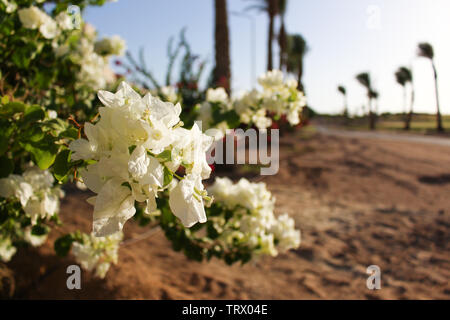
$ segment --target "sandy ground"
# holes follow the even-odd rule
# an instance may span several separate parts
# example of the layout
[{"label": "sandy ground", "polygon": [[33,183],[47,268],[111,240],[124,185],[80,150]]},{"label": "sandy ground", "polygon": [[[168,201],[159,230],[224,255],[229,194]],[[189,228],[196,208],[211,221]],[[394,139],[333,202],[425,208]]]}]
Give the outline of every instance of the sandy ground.
[{"label": "sandy ground", "polygon": [[[303,133],[281,138],[280,171],[277,176],[269,176],[263,179],[277,198],[277,213],[287,212],[293,216],[302,232],[302,246],[297,250],[243,266],[237,265],[230,267],[217,260],[206,263],[191,262],[182,254],[173,251],[162,233],[158,232],[148,238],[121,248],[119,263],[111,269],[105,280],[94,279],[87,272],[83,273],[81,290],[70,291],[66,287],[66,267],[75,262],[70,258],[62,259],[55,257],[50,242],[38,249],[22,249],[8,265],[14,271],[17,284],[16,297],[41,299],[92,298],[131,299],[425,299],[450,299],[450,147],[429,144],[352,136],[335,136],[322,133],[307,136]],[[90,230],[92,209],[85,201],[89,194],[77,192],[67,195],[62,205],[62,218],[68,230],[81,229],[86,231]],[[374,264],[381,268],[381,289],[372,291],[366,288],[366,267]],[[126,239],[147,231],[128,222],[125,228]],[[51,239],[58,235],[53,231]]]}]

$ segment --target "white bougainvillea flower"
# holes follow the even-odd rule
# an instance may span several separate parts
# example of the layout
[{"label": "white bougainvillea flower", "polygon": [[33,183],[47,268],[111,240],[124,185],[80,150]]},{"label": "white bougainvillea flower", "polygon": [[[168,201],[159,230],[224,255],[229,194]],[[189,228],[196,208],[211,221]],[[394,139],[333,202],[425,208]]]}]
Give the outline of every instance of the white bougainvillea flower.
[{"label": "white bougainvillea flower", "polygon": [[174,147],[172,151],[172,160],[177,167],[182,161],[186,168],[186,172],[201,176],[202,179],[206,179],[210,176],[211,170],[206,159],[205,154],[211,146],[215,138],[203,134],[196,123],[195,123],[190,131],[182,128],[178,128],[175,133],[177,137],[174,142]]},{"label": "white bougainvillea flower", "polygon": [[123,55],[126,49],[126,45],[124,40],[119,36],[115,35],[109,38],[104,38],[96,42],[95,41],[94,48],[95,52],[101,55],[107,56],[108,55],[115,55],[119,56]]},{"label": "white bougainvillea flower", "polygon": [[91,203],[94,203],[94,212],[93,231],[96,236],[104,236],[112,234],[122,230],[124,223],[135,214],[134,199],[129,188],[122,185],[123,181],[113,178],[106,182],[95,199],[91,199]]},{"label": "white bougainvillea flower", "polygon": [[17,250],[12,244],[12,242],[10,238],[4,238],[0,236],[0,261],[7,262],[9,262],[16,252]]},{"label": "white bougainvillea flower", "polygon": [[24,28],[31,29],[37,29],[42,23],[42,17],[44,13],[38,8],[33,6],[32,7],[20,9],[18,12],[19,18]]},{"label": "white bougainvillea flower", "polygon": [[118,260],[118,252],[120,243],[123,237],[123,232],[117,232],[117,233],[104,237],[97,237],[93,234],[88,235],[83,233],[82,238],[82,242],[74,242],[72,246],[72,253],[75,257],[76,261],[85,269],[89,271],[95,271],[95,277],[104,278],[112,263],[116,264]]},{"label": "white bougainvillea flower", "polygon": [[[186,173],[195,176],[193,199],[200,198],[197,202],[190,201],[189,215],[193,216],[196,211],[203,214],[197,221],[204,221],[205,216],[203,206],[203,199],[208,199],[200,180],[209,176],[211,170],[206,161],[206,152],[212,142],[212,138],[202,134],[197,124],[190,130],[183,129],[180,119],[181,105],[163,101],[148,94],[142,98],[127,84],[123,82],[116,93],[101,91],[98,94],[100,100],[105,106],[99,109],[100,119],[94,124],[85,124],[86,139],[79,139],[68,145],[72,153],[72,159],[80,159],[94,162],[79,171],[82,180],[87,187],[99,195],[88,200],[94,207],[94,235],[104,236],[122,229],[123,225],[135,212],[135,201],[146,204],[145,213],[150,214],[157,212],[156,198],[159,192],[168,189],[174,191],[172,184],[164,185],[165,175],[172,175],[182,164]],[[181,201],[186,202],[189,197],[180,193]],[[191,177],[181,184],[180,188],[193,178]],[[172,202],[176,200],[172,196]]]},{"label": "white bougainvillea flower", "polygon": [[49,16],[43,11],[36,7],[32,6],[32,7],[20,9],[18,12],[20,20],[24,28],[31,29],[35,29],[39,28],[40,33],[47,39],[52,39],[56,37],[60,32],[57,23]]},{"label": "white bougainvillea flower", "polygon": [[64,195],[59,186],[53,186],[54,179],[51,173],[47,170],[42,170],[37,167],[29,167],[20,175],[12,174],[5,178],[0,179],[0,196],[6,198],[13,198],[18,200],[26,214],[31,218],[31,224],[36,224],[38,218],[46,219],[51,217],[59,211],[59,199]]},{"label": "white bougainvillea flower", "polygon": [[55,20],[60,28],[63,30],[71,30],[74,28],[74,24],[72,20],[72,17],[67,14],[66,12],[62,11],[55,17]]},{"label": "white bougainvillea flower", "polygon": [[269,88],[282,86],[283,82],[283,75],[282,71],[278,70],[271,70],[269,71],[258,78],[258,83],[265,88]]},{"label": "white bougainvillea flower", "polygon": [[159,98],[155,97],[150,94],[146,94],[142,100],[145,106],[145,113],[149,116],[152,123],[161,121],[167,128],[171,128],[180,122],[181,106],[179,103],[175,105],[170,102],[162,102]]},{"label": "white bougainvillea flower", "polygon": [[147,139],[143,145],[146,149],[149,149],[152,153],[157,154],[161,153],[165,149],[174,142],[174,136],[171,129],[166,126],[161,120],[153,120],[151,126],[145,126],[144,128],[147,133]]},{"label": "white bougainvillea flower", "polygon": [[201,192],[203,191],[203,186],[201,182],[201,178],[192,174],[187,174],[170,193],[169,204],[171,209],[175,216],[177,216],[185,227],[190,227],[198,222],[203,223],[207,221]]},{"label": "white bougainvillea flower", "polygon": [[46,15],[41,25],[39,26],[39,30],[43,37],[47,39],[52,39],[59,35],[60,31],[56,22],[50,17]]},{"label": "white bougainvillea flower", "polygon": [[300,244],[300,231],[295,229],[295,221],[286,214],[279,216],[277,219],[274,214],[274,209],[275,199],[267,188],[264,183],[253,183],[244,178],[240,179],[238,183],[233,183],[229,178],[217,178],[213,185],[207,191],[216,199],[214,200],[233,212],[233,217],[224,218],[225,210],[223,215],[216,215],[210,219],[214,222],[214,228],[221,231],[217,241],[224,247],[233,248],[237,242],[253,250],[255,257],[262,255],[268,255],[275,256],[279,252],[283,252],[293,248],[297,248]]},{"label": "white bougainvillea flower", "polygon": [[206,100],[209,102],[218,103],[222,103],[226,104],[228,101],[228,95],[224,88],[220,87],[219,87],[215,89],[213,88],[209,88],[207,91],[206,96]]},{"label": "white bougainvillea flower", "polygon": [[133,177],[137,179],[141,179],[147,172],[148,167],[150,163],[150,158],[147,154],[147,152],[145,148],[141,145],[142,146],[137,146],[132,153],[130,157],[130,159],[128,163],[128,170]]}]

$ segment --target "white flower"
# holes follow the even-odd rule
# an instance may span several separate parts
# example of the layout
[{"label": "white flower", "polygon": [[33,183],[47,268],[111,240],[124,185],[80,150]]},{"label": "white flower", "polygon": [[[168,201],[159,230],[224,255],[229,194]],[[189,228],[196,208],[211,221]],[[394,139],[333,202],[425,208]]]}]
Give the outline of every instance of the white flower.
[{"label": "white flower", "polygon": [[94,49],[97,54],[104,55],[116,55],[120,56],[123,55],[126,49],[125,41],[120,37],[116,35],[109,38],[103,38],[103,39],[96,42],[94,46],[95,49]]},{"label": "white flower", "polygon": [[97,237],[92,234],[89,235],[83,234],[82,238],[83,242],[74,242],[72,246],[72,253],[75,257],[76,261],[85,269],[92,272],[95,268],[95,277],[104,278],[112,263],[116,264],[118,259],[118,251],[120,243],[123,237],[123,232],[118,232],[106,237]]},{"label": "white flower", "polygon": [[142,145],[135,148],[130,157],[130,159],[128,163],[128,170],[133,177],[137,179],[141,178],[147,173],[147,169],[150,163],[150,159],[145,148]]},{"label": "white flower", "polygon": [[206,100],[209,102],[218,103],[222,103],[226,104],[228,101],[228,96],[224,88],[220,87],[215,89],[211,88],[208,89],[206,95]]},{"label": "white flower", "polygon": [[258,83],[265,88],[277,87],[282,85],[283,83],[283,73],[279,70],[271,70],[264,74],[258,78]]},{"label": "white flower", "polygon": [[[124,223],[135,214],[134,202],[146,202],[146,214],[155,214],[158,210],[156,203],[157,193],[168,188],[172,194],[176,188],[172,184],[164,185],[165,169],[175,172],[180,165],[184,166],[186,173],[198,176],[195,182],[196,190],[201,193],[199,205],[203,208],[203,197],[201,179],[209,176],[211,170],[206,161],[206,152],[213,139],[203,134],[195,124],[191,130],[182,129],[180,119],[181,105],[165,102],[148,94],[143,98],[123,81],[115,93],[100,90],[97,95],[104,106],[99,109],[100,119],[94,124],[85,124],[85,132],[87,139],[77,139],[68,146],[73,151],[72,159],[94,160],[95,161],[79,171],[82,180],[87,187],[98,195],[90,199],[89,203],[94,204],[94,222],[93,233],[97,236],[105,236],[122,229]],[[200,210],[196,203],[194,211]],[[182,201],[186,201],[187,196],[183,196]],[[183,182],[180,187],[187,183]]]},{"label": "white flower", "polygon": [[63,11],[58,14],[55,19],[57,23],[62,30],[71,30],[75,27],[74,26],[71,16],[70,16],[65,12]]},{"label": "white flower", "polygon": [[47,39],[52,39],[59,34],[60,30],[59,30],[56,22],[49,16],[43,11],[36,7],[32,6],[32,7],[20,9],[18,12],[20,20],[24,27],[28,29],[35,29],[39,28],[40,33]]},{"label": "white flower", "polygon": [[9,262],[14,254],[15,254],[17,250],[12,244],[11,240],[8,238],[0,238],[0,260],[4,262]]},{"label": "white flower", "polygon": [[190,227],[198,222],[203,223],[207,221],[201,192],[203,190],[203,186],[201,182],[201,177],[190,174],[184,177],[170,193],[169,204],[173,214],[179,218],[185,227]]},{"label": "white flower", "polygon": [[83,25],[82,29],[83,33],[86,38],[91,40],[95,39],[95,38],[97,34],[95,27],[91,24],[85,22]]},{"label": "white flower", "polygon": [[178,99],[177,93],[175,88],[172,86],[165,86],[160,88],[161,92],[166,98],[169,102],[176,103]]},{"label": "white flower", "polygon": [[2,0],[2,1],[6,7],[6,11],[7,13],[11,13],[17,10],[17,4],[13,1],[15,0],[13,0],[10,2],[7,0]]},{"label": "white flower", "polygon": [[57,112],[54,110],[48,110],[48,117],[51,119],[56,119],[57,117]]},{"label": "white flower", "polygon": [[124,223],[134,215],[136,210],[134,206],[135,201],[131,194],[131,190],[125,186],[121,186],[123,182],[115,178],[114,178],[107,181],[101,189],[98,195],[92,201],[94,204],[94,210],[93,233],[97,236],[106,236],[122,230]]},{"label": "white flower", "polygon": [[28,201],[33,194],[33,188],[23,177],[19,175],[12,174],[5,178],[0,179],[0,196],[7,198],[12,197],[16,197],[20,202],[22,206],[25,206]]},{"label": "white flower", "polygon": [[18,12],[19,18],[24,27],[24,28],[31,29],[36,29],[42,24],[43,18],[42,18],[45,13],[42,12],[39,8],[32,6],[32,7],[20,9]]},{"label": "white flower", "polygon": [[31,227],[27,227],[25,230],[25,234],[24,237],[25,241],[32,245],[33,247],[37,247],[43,245],[47,239],[47,234],[41,235],[34,235],[31,233],[32,229]]},{"label": "white flower", "polygon": [[293,248],[298,248],[300,244],[300,231],[295,229],[295,223],[293,219],[286,214],[283,214],[277,218],[276,223],[273,224],[271,231],[274,235],[278,242],[278,246],[281,251],[286,251]]},{"label": "white flower", "polygon": [[56,37],[59,33],[60,31],[58,28],[57,24],[51,17],[47,16],[45,16],[42,23],[39,28],[40,33],[42,34],[44,38],[48,39],[52,39]]},{"label": "white flower", "polygon": [[285,214],[281,216],[277,219],[273,213],[274,209],[275,199],[267,189],[265,183],[252,183],[244,178],[240,179],[238,183],[233,184],[231,180],[227,178],[217,178],[213,185],[208,189],[209,193],[215,198],[215,203],[219,203],[224,207],[233,212],[233,216],[221,220],[222,215],[215,215],[213,222],[222,221],[219,227],[214,223],[214,227],[220,233],[217,241],[222,241],[225,247],[231,247],[235,246],[237,242],[248,247],[254,251],[255,256],[263,255],[265,254],[275,256],[278,254],[278,250],[283,251],[298,247],[300,243],[300,231],[295,229],[294,220]]}]

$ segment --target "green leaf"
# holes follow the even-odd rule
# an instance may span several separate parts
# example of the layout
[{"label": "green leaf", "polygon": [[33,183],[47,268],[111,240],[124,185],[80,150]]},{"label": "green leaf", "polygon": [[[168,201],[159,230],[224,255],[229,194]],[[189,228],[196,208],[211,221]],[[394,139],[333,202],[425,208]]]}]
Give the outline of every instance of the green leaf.
[{"label": "green leaf", "polygon": [[48,234],[48,233],[50,230],[50,228],[44,225],[35,225],[32,227],[31,234],[37,236],[42,236]]},{"label": "green leaf", "polygon": [[78,138],[78,130],[75,128],[71,127],[67,129],[66,130],[61,132],[59,136],[61,138],[67,138],[74,139],[74,140]]},{"label": "green leaf", "polygon": [[226,112],[224,116],[224,119],[227,123],[230,128],[236,128],[239,126],[240,122],[240,116],[233,110],[229,110],[231,111]]},{"label": "green leaf", "polygon": [[0,108],[0,115],[10,116],[16,114],[14,113],[19,113],[24,111],[26,106],[25,105],[24,103],[15,101],[14,102],[10,102],[4,105]]},{"label": "green leaf", "polygon": [[131,155],[134,150],[135,150],[136,146],[137,145],[133,145],[128,148],[129,150],[129,154]]},{"label": "green leaf", "polygon": [[171,182],[173,178],[173,173],[166,167],[164,167],[164,186],[166,186],[171,183]]},{"label": "green leaf", "polygon": [[171,151],[169,150],[164,150],[164,151],[157,155],[156,157],[163,162],[166,162],[171,161]]},{"label": "green leaf", "polygon": [[9,144],[11,135],[15,129],[15,125],[14,125],[7,120],[5,119],[0,119],[0,129],[1,127],[0,134],[0,155],[2,155],[7,151]]},{"label": "green leaf", "polygon": [[1,98],[1,103],[4,104],[8,104],[9,102],[9,96],[6,96],[6,95]]},{"label": "green leaf", "polygon": [[75,240],[71,234],[67,234],[57,239],[54,244],[54,249],[56,253],[58,256],[63,257],[67,255],[71,248],[72,244]]},{"label": "green leaf", "polygon": [[0,178],[3,178],[8,176],[12,173],[14,169],[14,165],[13,161],[5,156],[1,156],[3,157],[0,157]]},{"label": "green leaf", "polygon": [[70,158],[71,152],[69,149],[64,149],[66,150],[63,150],[56,156],[55,161],[53,167],[53,171],[55,178],[59,181],[63,180],[67,175],[71,168],[70,162]]},{"label": "green leaf", "polygon": [[37,105],[34,105],[27,108],[24,113],[24,122],[27,123],[32,123],[36,122],[45,118],[45,112],[41,106]]},{"label": "green leaf", "polygon": [[58,146],[54,142],[52,137],[47,134],[44,138],[39,141],[35,142],[31,142],[22,144],[26,151],[30,152],[33,156],[34,160],[39,167],[39,168],[43,170],[48,169],[52,165],[55,160],[58,150]]}]

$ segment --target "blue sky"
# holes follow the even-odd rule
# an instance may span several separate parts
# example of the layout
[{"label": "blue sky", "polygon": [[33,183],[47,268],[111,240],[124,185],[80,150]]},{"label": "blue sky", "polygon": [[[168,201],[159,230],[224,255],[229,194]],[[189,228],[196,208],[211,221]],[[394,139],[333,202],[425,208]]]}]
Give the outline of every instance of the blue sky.
[{"label": "blue sky", "polygon": [[[415,57],[417,42],[429,41],[435,47],[435,60],[438,71],[441,107],[443,113],[450,114],[450,47],[450,37],[444,32],[450,30],[450,0],[319,0],[314,1],[298,0],[289,0],[286,19],[287,29],[289,33],[301,33],[307,41],[310,49],[305,58],[304,84],[309,104],[320,112],[336,113],[342,110],[342,98],[336,90],[338,83],[347,87],[350,112],[361,112],[361,107],[366,101],[365,91],[354,79],[357,72],[370,71],[375,88],[380,92],[379,110],[396,112],[403,111],[401,87],[395,82],[394,71],[401,65],[412,67],[415,81],[417,111],[435,113],[434,91],[431,68],[428,60]],[[183,27],[187,27],[187,37],[194,52],[208,59],[211,68],[214,56],[213,39],[213,0],[120,0],[99,8],[91,7],[86,10],[84,18],[96,27],[101,36],[119,35],[125,39],[129,50],[136,55],[140,47],[145,47],[147,65],[160,80],[164,79],[167,62],[166,49],[168,38],[176,36]],[[251,25],[248,19],[230,14],[229,19],[231,43],[232,83],[234,92],[251,88],[255,82],[251,73]],[[266,44],[268,19],[264,13],[248,12],[254,19],[256,30],[255,44],[256,50],[255,63],[257,76],[266,70]],[[250,2],[243,0],[228,0],[229,12],[241,12]],[[273,63],[278,64],[278,47],[274,41],[275,58]]]}]

